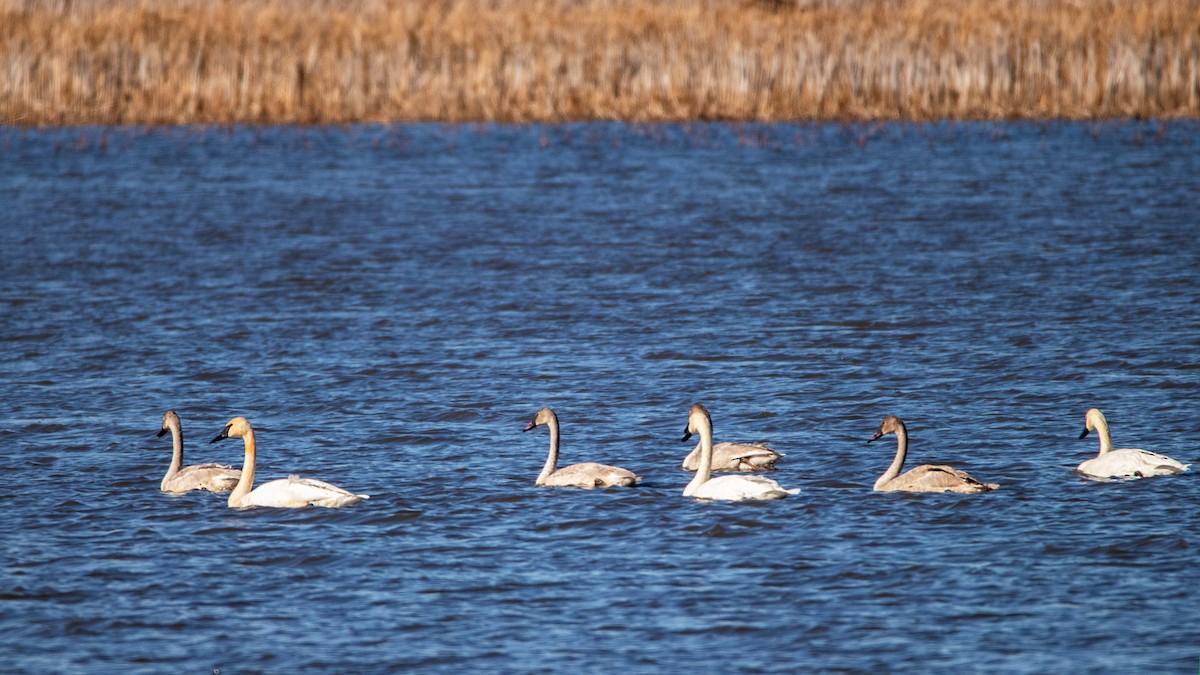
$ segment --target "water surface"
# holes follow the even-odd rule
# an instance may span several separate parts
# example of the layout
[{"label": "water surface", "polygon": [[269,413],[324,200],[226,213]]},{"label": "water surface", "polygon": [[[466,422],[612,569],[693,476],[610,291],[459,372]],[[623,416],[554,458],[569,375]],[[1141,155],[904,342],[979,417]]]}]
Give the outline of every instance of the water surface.
[{"label": "water surface", "polygon": [[[6,672],[398,672],[785,672],[824,671],[1195,672],[1200,654],[1194,523],[1200,495],[1197,475],[1097,484],[1070,472],[1099,446],[1077,437],[1090,406],[1106,412],[1118,446],[1147,447],[1186,462],[1200,462],[1195,416],[1200,406],[1200,128],[1191,123],[1117,125],[625,126],[0,130],[0,381],[0,466],[8,488],[0,492],[0,651]],[[188,462],[241,462],[239,441],[207,444],[235,414],[257,428],[260,481],[297,472],[373,496],[350,510],[231,510],[213,494],[159,494],[171,444],[154,436],[168,407],[182,416]],[[709,406],[719,440],[767,440],[787,455],[772,476],[801,495],[766,504],[703,503],[682,498],[685,415],[696,400]],[[982,496],[873,494],[870,486],[890,461],[895,442],[864,444],[885,414],[904,417],[912,436],[912,463],[951,463],[1002,489]],[[542,405],[554,406],[563,424],[563,460],[617,463],[646,477],[636,490],[535,489],[547,433],[520,431]]]}]

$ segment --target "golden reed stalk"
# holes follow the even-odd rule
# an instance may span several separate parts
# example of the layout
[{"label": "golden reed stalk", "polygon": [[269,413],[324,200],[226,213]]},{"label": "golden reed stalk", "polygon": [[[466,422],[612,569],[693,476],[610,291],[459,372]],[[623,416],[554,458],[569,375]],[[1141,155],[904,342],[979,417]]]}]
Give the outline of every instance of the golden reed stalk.
[{"label": "golden reed stalk", "polygon": [[4,0],[0,0],[0,123],[10,125],[230,123],[329,123],[413,120],[524,122],[605,119],[640,120],[796,120],[1195,117],[1200,110],[1200,0]]}]

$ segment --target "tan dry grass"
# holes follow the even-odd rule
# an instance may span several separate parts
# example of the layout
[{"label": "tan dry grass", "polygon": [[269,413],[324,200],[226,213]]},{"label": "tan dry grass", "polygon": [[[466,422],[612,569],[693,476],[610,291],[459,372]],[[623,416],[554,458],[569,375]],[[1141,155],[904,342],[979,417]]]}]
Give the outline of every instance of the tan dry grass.
[{"label": "tan dry grass", "polygon": [[723,119],[793,120],[1195,117],[1200,110],[1200,0],[777,0],[359,0],[355,2],[284,0],[126,0],[0,0],[0,123],[23,125],[158,123],[298,123],[413,120],[552,121],[586,119],[662,120]]}]

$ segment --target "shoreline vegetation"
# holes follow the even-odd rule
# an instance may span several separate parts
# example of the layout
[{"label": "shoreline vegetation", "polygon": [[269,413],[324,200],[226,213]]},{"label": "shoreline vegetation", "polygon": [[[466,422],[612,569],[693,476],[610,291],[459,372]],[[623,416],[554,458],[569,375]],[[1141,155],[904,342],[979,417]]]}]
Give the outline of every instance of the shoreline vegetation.
[{"label": "shoreline vegetation", "polygon": [[504,122],[737,120],[742,121],[798,121],[1194,118],[1200,116],[1200,0],[568,0],[0,0],[0,124],[19,127],[140,124],[308,124],[411,121]]}]

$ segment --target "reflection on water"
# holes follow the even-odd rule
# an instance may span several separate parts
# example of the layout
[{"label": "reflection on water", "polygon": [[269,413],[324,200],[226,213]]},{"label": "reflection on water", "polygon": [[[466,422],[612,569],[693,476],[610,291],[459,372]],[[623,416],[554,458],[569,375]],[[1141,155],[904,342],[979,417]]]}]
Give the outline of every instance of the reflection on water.
[{"label": "reflection on water", "polygon": [[[0,302],[6,408],[0,420],[4,557],[3,654],[12,671],[321,670],[635,671],[640,672],[943,669],[1191,671],[1197,659],[1190,523],[1200,499],[1195,475],[1100,485],[1069,471],[1097,451],[1096,439],[1076,440],[1089,406],[1104,409],[1118,446],[1143,446],[1191,463],[1200,459],[1192,431],[1200,366],[1200,178],[1195,124],[1035,125],[400,127],[18,131],[0,132]],[[297,472],[373,496],[350,510],[230,511],[212,494],[160,495],[171,445],[153,436],[167,407],[181,413],[188,462],[241,462],[236,443],[206,444],[234,414],[248,417],[259,434],[259,482]],[[804,492],[770,504],[711,504],[684,499],[680,434],[692,401],[712,411],[718,440],[766,440],[786,454],[773,477]],[[950,463],[1002,488],[978,497],[870,493],[895,446],[864,443],[887,413],[909,423],[912,463]],[[598,461],[628,467],[646,479],[636,490],[534,489],[547,439],[520,431],[540,406],[553,405],[562,420],[563,463]]]}]

